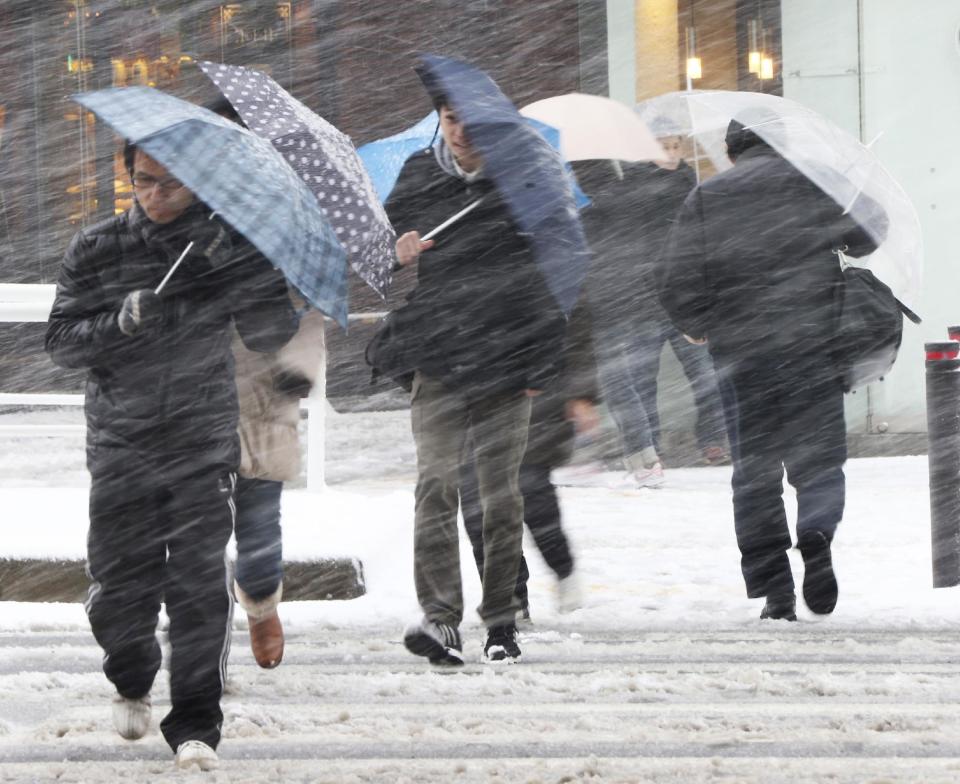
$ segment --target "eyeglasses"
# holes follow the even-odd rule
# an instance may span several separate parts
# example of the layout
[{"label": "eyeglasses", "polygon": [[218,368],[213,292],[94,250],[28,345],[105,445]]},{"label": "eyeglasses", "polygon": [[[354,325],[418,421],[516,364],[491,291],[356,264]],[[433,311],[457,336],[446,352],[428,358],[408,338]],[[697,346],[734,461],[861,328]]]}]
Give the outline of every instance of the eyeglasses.
[{"label": "eyeglasses", "polygon": [[179,180],[173,177],[169,177],[162,179],[158,179],[148,175],[142,175],[138,174],[131,178],[134,189],[144,191],[157,187],[164,193],[170,193],[183,187],[183,183]]}]

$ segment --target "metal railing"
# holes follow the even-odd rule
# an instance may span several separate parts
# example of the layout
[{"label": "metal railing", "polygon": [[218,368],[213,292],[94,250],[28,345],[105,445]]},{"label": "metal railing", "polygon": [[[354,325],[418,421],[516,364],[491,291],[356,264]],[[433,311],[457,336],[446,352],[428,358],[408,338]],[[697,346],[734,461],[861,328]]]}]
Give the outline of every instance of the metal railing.
[{"label": "metal railing", "polygon": [[[325,345],[320,347],[323,355],[317,380],[309,397],[301,401],[301,408],[307,412],[307,434],[306,457],[308,490],[321,491],[325,487],[324,464],[325,460],[326,378],[326,352]],[[34,323],[47,321],[54,299],[56,286],[49,284],[5,284],[0,284],[0,323]],[[84,402],[83,394],[23,393],[0,392],[0,406],[44,406],[57,407],[82,406]],[[0,425],[0,436],[13,437],[46,437],[77,435],[85,432],[85,425],[63,424],[26,424]],[[369,322],[382,318],[386,313],[349,314],[348,320],[354,322]]]}]

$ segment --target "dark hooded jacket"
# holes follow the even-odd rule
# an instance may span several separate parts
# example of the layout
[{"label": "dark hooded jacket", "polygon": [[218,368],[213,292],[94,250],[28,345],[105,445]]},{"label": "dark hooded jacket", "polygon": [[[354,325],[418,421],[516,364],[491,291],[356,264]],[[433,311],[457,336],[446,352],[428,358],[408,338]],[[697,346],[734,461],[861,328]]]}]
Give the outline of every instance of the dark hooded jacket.
[{"label": "dark hooded jacket", "polygon": [[676,327],[691,337],[707,337],[714,360],[760,354],[828,359],[835,346],[838,310],[837,288],[842,284],[840,265],[832,250],[846,245],[848,255],[858,257],[874,252],[877,243],[833,200],[767,144],[750,132],[731,140],[730,150],[736,155],[735,166],[698,186],[686,199],[671,232],[659,270],[659,292],[662,304]]},{"label": "dark hooded jacket", "polygon": [[415,345],[411,366],[474,399],[502,392],[547,388],[553,383],[562,346],[565,321],[534,261],[528,242],[518,230],[492,183],[482,177],[471,183],[441,168],[432,148],[411,156],[404,166],[385,207],[398,236],[414,229],[424,234],[482,196],[483,202],[472,212],[437,236],[434,247],[420,255],[417,265],[417,284],[402,309],[406,342]]},{"label": "dark hooded jacket", "polygon": [[573,164],[580,187],[592,199],[581,215],[592,257],[587,284],[594,320],[600,326],[615,326],[630,321],[640,325],[663,322],[666,318],[657,298],[655,270],[663,245],[678,211],[684,200],[697,182],[692,171],[684,161],[673,171],[664,169],[652,163],[619,163],[622,178],[609,161],[590,161]]},{"label": "dark hooded jacket", "polygon": [[276,351],[297,331],[297,320],[282,275],[236,233],[230,232],[234,251],[228,262],[213,269],[205,259],[188,256],[163,290],[163,321],[158,329],[130,338],[121,332],[116,320],[125,296],[133,290],[156,287],[183,246],[192,221],[206,220],[202,205],[195,205],[173,223],[161,227],[149,221],[138,206],[77,233],[66,252],[46,333],[46,349],[55,363],[65,368],[86,368],[87,459],[91,475],[155,476],[172,481],[207,469],[234,470],[239,462],[237,399],[231,343],[233,321],[248,347],[258,351]]}]

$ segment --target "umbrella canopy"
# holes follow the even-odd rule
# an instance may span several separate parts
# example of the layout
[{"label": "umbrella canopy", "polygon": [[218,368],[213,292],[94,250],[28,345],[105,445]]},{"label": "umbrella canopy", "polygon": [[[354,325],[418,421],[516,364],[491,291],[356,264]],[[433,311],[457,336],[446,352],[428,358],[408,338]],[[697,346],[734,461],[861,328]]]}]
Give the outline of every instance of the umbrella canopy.
[{"label": "umbrella canopy", "polygon": [[266,74],[244,67],[202,61],[199,66],[230,102],[253,133],[270,141],[313,192],[342,245],[353,270],[383,298],[388,287],[395,258],[395,235],[374,187],[350,139],[291,95]]},{"label": "umbrella canopy", "polygon": [[314,306],[346,327],[347,313],[346,264],[344,252],[312,194],[269,143],[238,125],[204,109],[148,87],[109,88],[73,98],[165,167],[191,191],[260,250]]},{"label": "umbrella canopy", "polygon": [[588,266],[589,256],[569,180],[560,156],[541,135],[527,124],[515,107],[487,74],[461,61],[434,55],[424,55],[416,69],[428,93],[434,98],[441,97],[448,101],[463,123],[472,145],[482,156],[484,174],[493,182],[520,230],[528,234],[534,256],[552,294],[565,313],[570,313],[576,301]]},{"label": "umbrella canopy", "polygon": [[617,101],[605,97],[578,93],[570,93],[533,102],[520,109],[521,115],[536,119],[559,130],[560,136],[560,153],[566,161],[608,159],[630,161],[662,160],[667,157],[656,138],[637,113]]},{"label": "umbrella canopy", "polygon": [[913,310],[917,307],[921,286],[923,255],[921,227],[916,210],[901,186],[883,166],[875,153],[856,138],[814,111],[794,101],[762,93],[722,91],[694,91],[666,95],[638,105],[642,117],[656,112],[669,116],[694,138],[719,171],[730,167],[723,139],[730,121],[736,120],[763,140],[848,212],[880,246],[872,255],[854,261],[857,265],[866,267],[889,286],[897,298]]},{"label": "umbrella canopy", "polygon": [[[368,172],[380,199],[385,202],[393,188],[406,160],[415,153],[432,146],[438,134],[439,117],[435,110],[412,126],[392,136],[370,142],[360,147],[357,151]],[[546,139],[554,149],[560,150],[560,131],[535,119],[527,117],[525,121]],[[590,200],[579,187],[571,169],[568,165],[565,169],[570,179],[577,205],[581,208],[589,204]]]}]

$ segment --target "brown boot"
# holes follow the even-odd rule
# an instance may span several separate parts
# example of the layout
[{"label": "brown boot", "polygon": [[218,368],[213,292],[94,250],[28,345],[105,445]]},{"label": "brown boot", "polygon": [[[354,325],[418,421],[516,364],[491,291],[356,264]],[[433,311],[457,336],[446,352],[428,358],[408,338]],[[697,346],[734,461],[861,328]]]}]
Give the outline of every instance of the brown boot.
[{"label": "brown boot", "polygon": [[234,581],[234,593],[238,602],[247,613],[251,647],[254,656],[259,666],[267,669],[276,667],[281,662],[284,649],[284,639],[282,625],[277,612],[277,608],[282,598],[282,582],[272,595],[259,600],[254,599],[243,591],[239,584]]},{"label": "brown boot", "polygon": [[278,666],[281,662],[284,650],[284,639],[282,625],[277,612],[273,612],[265,617],[258,618],[248,615],[249,630],[251,647],[254,656],[259,666],[268,669]]}]

